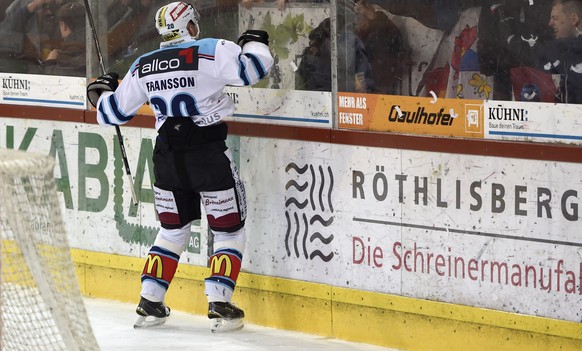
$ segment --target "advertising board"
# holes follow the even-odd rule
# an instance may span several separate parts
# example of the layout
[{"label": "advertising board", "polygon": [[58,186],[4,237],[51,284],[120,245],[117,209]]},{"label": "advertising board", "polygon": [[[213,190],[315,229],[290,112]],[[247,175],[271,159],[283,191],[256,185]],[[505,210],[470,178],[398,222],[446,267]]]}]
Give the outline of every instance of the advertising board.
[{"label": "advertising board", "polygon": [[455,99],[445,99],[364,94],[348,93],[340,92],[338,96],[338,128],[401,133],[476,138],[483,138],[484,127],[483,122],[483,101],[479,100]]},{"label": "advertising board", "polygon": [[2,82],[2,88],[0,96],[0,103],[9,104],[68,108],[73,109],[86,109],[86,79],[77,77],[54,76],[26,74],[0,73],[0,79]]}]

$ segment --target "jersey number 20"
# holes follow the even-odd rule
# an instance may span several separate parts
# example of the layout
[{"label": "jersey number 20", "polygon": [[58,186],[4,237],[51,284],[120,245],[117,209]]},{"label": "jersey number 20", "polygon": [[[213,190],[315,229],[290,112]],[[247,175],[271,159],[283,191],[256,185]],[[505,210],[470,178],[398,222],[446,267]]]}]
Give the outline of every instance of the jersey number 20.
[{"label": "jersey number 20", "polygon": [[169,103],[169,107],[171,111],[168,110],[168,104],[165,100],[160,97],[155,97],[151,99],[151,103],[161,114],[165,116],[180,117],[186,117],[199,115],[200,113],[197,107],[197,103],[195,98],[188,94],[182,93],[174,95]]}]

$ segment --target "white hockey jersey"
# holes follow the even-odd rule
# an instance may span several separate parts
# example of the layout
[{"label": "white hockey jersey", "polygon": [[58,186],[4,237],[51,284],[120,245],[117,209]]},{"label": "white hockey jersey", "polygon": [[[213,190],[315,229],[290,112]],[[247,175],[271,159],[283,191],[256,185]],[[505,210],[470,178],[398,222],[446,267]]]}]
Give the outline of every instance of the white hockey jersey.
[{"label": "white hockey jersey", "polygon": [[218,123],[226,117],[234,113],[234,102],[222,91],[226,85],[241,86],[253,85],[265,76],[273,65],[273,58],[267,45],[259,42],[247,42],[242,49],[235,43],[227,40],[208,38],[197,40],[189,39],[176,45],[161,44],[161,48],[143,55],[137,58],[115,92],[105,92],[101,95],[97,105],[97,122],[102,125],[120,125],[129,121],[143,104],[148,101],[157,121],[155,127],[157,131],[167,118],[178,117],[190,117],[197,126],[206,126]]}]

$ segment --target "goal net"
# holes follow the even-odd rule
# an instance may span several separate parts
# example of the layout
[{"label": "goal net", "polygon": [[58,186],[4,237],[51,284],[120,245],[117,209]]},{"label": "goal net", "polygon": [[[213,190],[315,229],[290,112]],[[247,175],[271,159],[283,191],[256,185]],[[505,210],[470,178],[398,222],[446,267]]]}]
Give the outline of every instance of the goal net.
[{"label": "goal net", "polygon": [[49,156],[0,148],[0,221],[1,247],[0,268],[1,272],[0,299],[1,327],[0,350],[99,350],[88,318],[75,273],[59,203],[54,176],[54,160]]}]

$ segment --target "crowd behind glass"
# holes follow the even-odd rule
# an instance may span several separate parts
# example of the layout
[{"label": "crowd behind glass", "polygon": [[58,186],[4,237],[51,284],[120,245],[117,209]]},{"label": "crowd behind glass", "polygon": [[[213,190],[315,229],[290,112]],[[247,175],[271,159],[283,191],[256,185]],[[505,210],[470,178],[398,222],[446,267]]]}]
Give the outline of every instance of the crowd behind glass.
[{"label": "crowd behind glass", "polygon": [[[307,12],[317,8],[322,15],[306,32],[296,32],[300,39],[282,43],[301,53],[289,64],[282,64],[270,74],[279,74],[285,70],[294,76],[293,86],[286,87],[272,86],[268,87],[321,91],[332,91],[332,57],[337,58],[338,91],[409,96],[429,96],[539,102],[582,103],[582,35],[582,0],[354,0],[341,0],[332,3],[324,0],[200,0],[193,2],[201,14],[201,37],[214,37],[236,41],[240,31],[241,18],[261,9],[283,13],[292,9]],[[0,72],[91,77],[98,76],[98,63],[86,21],[84,0],[0,0]],[[124,74],[138,56],[159,47],[159,39],[152,22],[157,9],[169,1],[151,0],[109,0],[105,1],[90,1],[107,70]]]}]

